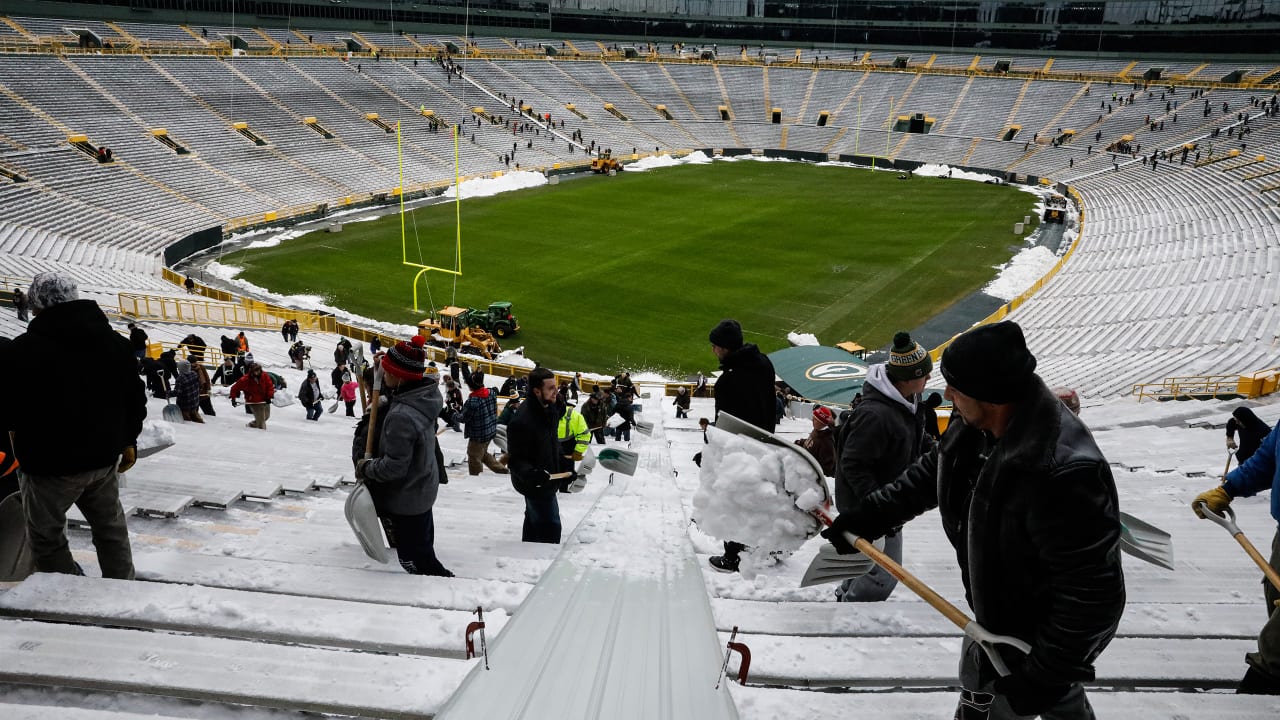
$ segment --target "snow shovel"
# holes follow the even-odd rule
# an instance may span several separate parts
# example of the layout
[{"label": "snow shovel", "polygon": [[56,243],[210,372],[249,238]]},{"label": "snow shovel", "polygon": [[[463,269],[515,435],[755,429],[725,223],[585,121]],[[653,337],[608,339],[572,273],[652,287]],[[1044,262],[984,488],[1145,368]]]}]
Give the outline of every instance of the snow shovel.
[{"label": "snow shovel", "polygon": [[598,464],[606,469],[632,477],[637,470],[639,457],[637,452],[620,448],[604,447],[595,457]]},{"label": "snow shovel", "polygon": [[[1031,646],[1024,641],[1011,636],[997,635],[990,632],[913,575],[867,540],[846,532],[844,537],[850,544],[900,581],[954,624],[983,649],[993,666],[1002,677],[1010,675],[1010,670],[995,646],[999,644],[1007,645],[1026,653],[1030,652]],[[833,521],[823,508],[816,508],[811,513],[829,527]]]},{"label": "snow shovel", "polygon": [[652,436],[654,429],[653,423],[641,420],[633,420],[633,425],[638,432],[647,436]]},{"label": "snow shovel", "polygon": [[26,531],[26,521],[19,493],[13,493],[0,502],[0,582],[17,582],[23,580],[35,571],[35,565]]},{"label": "snow shovel", "polygon": [[1245,551],[1263,572],[1266,577],[1276,590],[1280,591],[1280,574],[1270,567],[1267,561],[1236,524],[1234,511],[1228,506],[1221,515],[1211,511],[1206,504],[1201,502],[1199,508],[1206,518],[1211,520],[1225,529],[1235,538]]},{"label": "snow shovel", "polygon": [[[866,575],[874,566],[874,562],[864,554],[860,553],[841,555],[830,543],[824,543],[808,567],[800,583],[801,587],[838,582]],[[878,548],[883,549],[883,538],[876,543]]]},{"label": "snow shovel", "polygon": [[173,405],[172,394],[167,378],[163,378],[166,395],[166,405],[162,413],[162,420],[173,423],[182,423],[184,420],[181,410],[175,405]]},{"label": "snow shovel", "polygon": [[340,399],[335,399],[334,403],[326,410],[330,414],[336,413],[338,409],[341,402]]},{"label": "snow shovel", "polygon": [[1120,548],[1123,552],[1154,565],[1171,570],[1175,569],[1173,563],[1173,550],[1171,536],[1166,532],[1127,513],[1120,512],[1121,529]]},{"label": "snow shovel", "polygon": [[504,425],[498,425],[493,441],[498,448],[503,452],[507,452],[507,427]]},{"label": "snow shovel", "polygon": [[[390,562],[390,555],[382,536],[382,526],[368,490],[363,481],[358,479],[355,485],[349,494],[344,506],[344,514],[365,553],[371,558],[383,564]],[[375,372],[364,458],[371,459],[377,424],[378,402],[381,383],[381,372]]]}]

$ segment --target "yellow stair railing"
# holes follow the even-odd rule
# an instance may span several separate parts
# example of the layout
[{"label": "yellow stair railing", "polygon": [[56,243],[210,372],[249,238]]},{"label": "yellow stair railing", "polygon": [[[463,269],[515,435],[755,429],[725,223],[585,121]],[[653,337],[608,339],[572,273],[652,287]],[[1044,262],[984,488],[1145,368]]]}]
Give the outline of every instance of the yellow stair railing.
[{"label": "yellow stair railing", "polygon": [[1254,398],[1276,392],[1280,383],[1280,367],[1273,367],[1251,373],[1243,374],[1184,376],[1169,377],[1158,383],[1134,384],[1132,392],[1139,401],[1149,398],[1160,400],[1195,399],[1210,399],[1222,397],[1235,397]]}]

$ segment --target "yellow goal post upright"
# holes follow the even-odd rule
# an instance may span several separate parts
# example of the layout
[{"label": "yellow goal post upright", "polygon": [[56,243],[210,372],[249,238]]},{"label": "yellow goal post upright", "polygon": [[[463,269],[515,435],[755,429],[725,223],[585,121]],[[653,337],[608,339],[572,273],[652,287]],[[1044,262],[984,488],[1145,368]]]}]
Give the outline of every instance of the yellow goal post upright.
[{"label": "yellow goal post upright", "polygon": [[419,268],[412,285],[413,306],[415,312],[420,312],[418,297],[418,281],[428,272],[433,271],[456,277],[462,276],[460,206],[461,195],[460,186],[460,129],[458,125],[451,125],[453,135],[455,160],[455,220],[456,234],[455,267],[451,269],[427,265],[409,260],[407,254],[407,236],[405,218],[405,185],[402,146],[401,124],[398,120],[396,124],[397,138],[397,150],[399,170],[399,186],[397,190],[399,194],[402,248],[402,265]]}]

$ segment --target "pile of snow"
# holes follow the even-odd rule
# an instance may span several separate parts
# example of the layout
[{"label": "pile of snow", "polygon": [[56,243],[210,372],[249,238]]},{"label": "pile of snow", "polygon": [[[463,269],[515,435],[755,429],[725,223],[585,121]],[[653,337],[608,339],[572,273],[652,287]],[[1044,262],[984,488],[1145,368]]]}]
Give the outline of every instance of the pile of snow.
[{"label": "pile of snow", "polygon": [[152,420],[146,420],[143,424],[142,430],[137,439],[136,446],[139,452],[171,446],[176,443],[176,434],[171,423],[159,422]]},{"label": "pile of snow", "polygon": [[772,565],[771,551],[794,552],[819,531],[820,523],[801,508],[817,508],[825,497],[821,483],[825,482],[805,459],[790,449],[771,446],[759,441],[711,427],[706,434],[709,442],[703,451],[699,487],[693,498],[694,513],[700,529],[711,536],[748,545],[740,567],[744,577],[751,578],[757,569]]},{"label": "pile of snow", "polygon": [[679,159],[669,155],[657,155],[655,156],[647,157],[626,166],[627,171],[641,172],[656,168],[671,167],[677,166],[683,164]]},{"label": "pile of snow", "polygon": [[1034,246],[1021,251],[1000,269],[999,275],[983,288],[983,292],[1005,301],[1010,301],[1025,291],[1052,269],[1058,258],[1052,251],[1042,246]]},{"label": "pile of snow", "polygon": [[[512,171],[495,178],[476,178],[461,182],[462,199],[493,196],[501,193],[540,186],[547,184],[547,178],[540,173],[528,171]],[[450,198],[456,197],[458,186],[452,186],[441,195]]]},{"label": "pile of snow", "polygon": [[787,338],[792,346],[817,346],[821,344],[813,333],[807,333],[789,332]]},{"label": "pile of snow", "polygon": [[928,177],[949,177],[953,179],[969,180],[981,182],[991,182],[1003,184],[1004,180],[998,176],[955,169],[947,165],[931,164],[925,164],[915,169],[913,174]]}]

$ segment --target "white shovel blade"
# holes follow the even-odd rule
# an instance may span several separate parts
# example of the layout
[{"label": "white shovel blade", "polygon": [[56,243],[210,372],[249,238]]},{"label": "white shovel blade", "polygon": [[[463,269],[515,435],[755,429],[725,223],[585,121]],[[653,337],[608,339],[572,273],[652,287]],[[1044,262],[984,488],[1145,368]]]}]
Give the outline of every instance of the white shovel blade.
[{"label": "white shovel blade", "polygon": [[605,447],[596,456],[597,463],[608,470],[630,476],[634,475],[638,466],[639,457],[636,452],[620,448]]},{"label": "white shovel blade", "polygon": [[383,538],[381,524],[377,516],[373,501],[364,483],[357,483],[348,496],[344,508],[344,514],[365,553],[371,558],[381,563],[387,563],[391,559]]},{"label": "white shovel blade", "polygon": [[640,420],[635,420],[633,424],[637,431],[646,436],[652,436],[654,429],[653,423]]},{"label": "white shovel blade", "polygon": [[[869,557],[861,553],[840,555],[833,546],[824,542],[807,569],[800,583],[800,587],[839,582],[848,579],[860,577],[871,571],[876,566]],[[883,547],[883,540],[879,540],[877,545]]]},{"label": "white shovel blade", "polygon": [[495,445],[503,452],[508,452],[507,441],[507,427],[504,425],[498,425],[494,441]]}]

